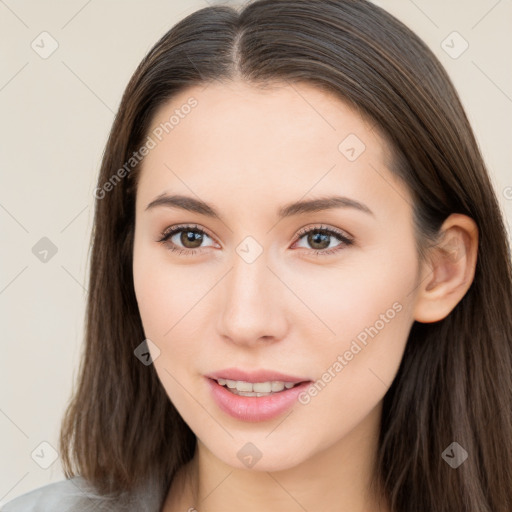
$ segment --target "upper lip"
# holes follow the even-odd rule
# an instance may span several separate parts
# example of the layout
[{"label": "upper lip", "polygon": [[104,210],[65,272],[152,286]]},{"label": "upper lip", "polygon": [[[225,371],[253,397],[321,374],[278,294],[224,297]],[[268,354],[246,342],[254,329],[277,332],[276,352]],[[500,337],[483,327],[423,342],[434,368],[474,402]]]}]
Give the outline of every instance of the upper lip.
[{"label": "upper lip", "polygon": [[246,371],[235,368],[228,368],[210,373],[206,377],[216,380],[220,378],[238,381],[243,381],[252,383],[273,381],[277,381],[297,383],[308,381],[311,379],[289,375],[279,372],[270,370],[262,369],[254,371]]}]

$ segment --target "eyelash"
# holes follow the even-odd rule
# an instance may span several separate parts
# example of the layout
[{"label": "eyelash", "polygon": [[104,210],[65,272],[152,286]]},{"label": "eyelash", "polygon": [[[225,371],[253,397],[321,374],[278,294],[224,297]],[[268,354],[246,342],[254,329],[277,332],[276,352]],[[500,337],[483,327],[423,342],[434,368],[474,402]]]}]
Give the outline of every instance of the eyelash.
[{"label": "eyelash", "polygon": [[[329,255],[340,251],[343,247],[347,247],[353,244],[353,240],[337,229],[320,226],[321,227],[305,228],[297,232],[297,242],[310,232],[319,233],[337,238],[342,243],[331,249],[310,249],[317,256]],[[213,239],[207,232],[195,225],[179,225],[165,230],[161,235],[161,238],[157,242],[164,244],[169,251],[191,256],[197,253],[201,249],[187,249],[181,248],[172,243],[172,246],[167,243],[174,234],[184,231],[191,231],[205,235]]]}]

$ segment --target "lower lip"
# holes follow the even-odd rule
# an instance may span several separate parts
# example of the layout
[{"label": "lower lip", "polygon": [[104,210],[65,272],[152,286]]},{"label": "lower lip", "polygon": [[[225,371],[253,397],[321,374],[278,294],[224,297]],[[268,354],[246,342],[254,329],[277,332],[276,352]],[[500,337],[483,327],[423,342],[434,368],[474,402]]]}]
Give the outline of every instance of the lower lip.
[{"label": "lower lip", "polygon": [[311,382],[304,382],[292,388],[283,390],[283,391],[260,397],[248,397],[236,395],[227,390],[227,388],[218,384],[216,380],[207,378],[212,394],[214,400],[221,410],[227,414],[239,420],[250,422],[256,422],[269,420],[278,416],[288,409],[298,400],[298,396],[310,386]]}]

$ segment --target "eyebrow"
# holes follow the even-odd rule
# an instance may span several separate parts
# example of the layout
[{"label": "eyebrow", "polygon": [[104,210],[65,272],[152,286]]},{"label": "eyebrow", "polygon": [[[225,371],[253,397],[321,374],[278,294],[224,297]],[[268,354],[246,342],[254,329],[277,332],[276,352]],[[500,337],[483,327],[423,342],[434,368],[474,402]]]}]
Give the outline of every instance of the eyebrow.
[{"label": "eyebrow", "polygon": [[[324,211],[336,208],[351,208],[375,216],[369,207],[362,203],[350,198],[341,196],[328,196],[307,200],[302,200],[290,203],[283,206],[278,210],[278,217],[281,219],[301,214],[315,212]],[[145,210],[150,210],[156,207],[161,206],[172,208],[178,208],[221,220],[220,214],[214,207],[203,201],[189,196],[179,195],[167,195],[163,193],[148,204]]]}]

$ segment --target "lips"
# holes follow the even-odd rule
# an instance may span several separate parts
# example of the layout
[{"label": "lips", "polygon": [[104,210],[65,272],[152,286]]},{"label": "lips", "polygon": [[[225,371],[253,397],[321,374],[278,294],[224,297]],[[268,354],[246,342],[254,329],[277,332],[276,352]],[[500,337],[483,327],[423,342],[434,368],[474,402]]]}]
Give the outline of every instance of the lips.
[{"label": "lips", "polygon": [[240,421],[249,422],[259,422],[271,420],[283,414],[297,402],[299,401],[299,395],[307,390],[311,383],[309,382],[304,382],[293,387],[267,396],[255,397],[251,397],[239,396],[231,392],[224,387],[218,384],[216,380],[206,378],[206,379],[213,401],[222,412]]},{"label": "lips", "polygon": [[[305,377],[299,377],[269,370],[246,371],[230,368],[205,375],[208,386],[213,400],[221,411],[238,420],[248,422],[257,422],[266,421],[280,416],[297,402],[299,395],[305,391],[311,384],[312,380]],[[265,394],[265,396],[240,396],[218,383],[218,379],[256,383],[275,381],[294,383],[294,387],[274,393]]]}]

